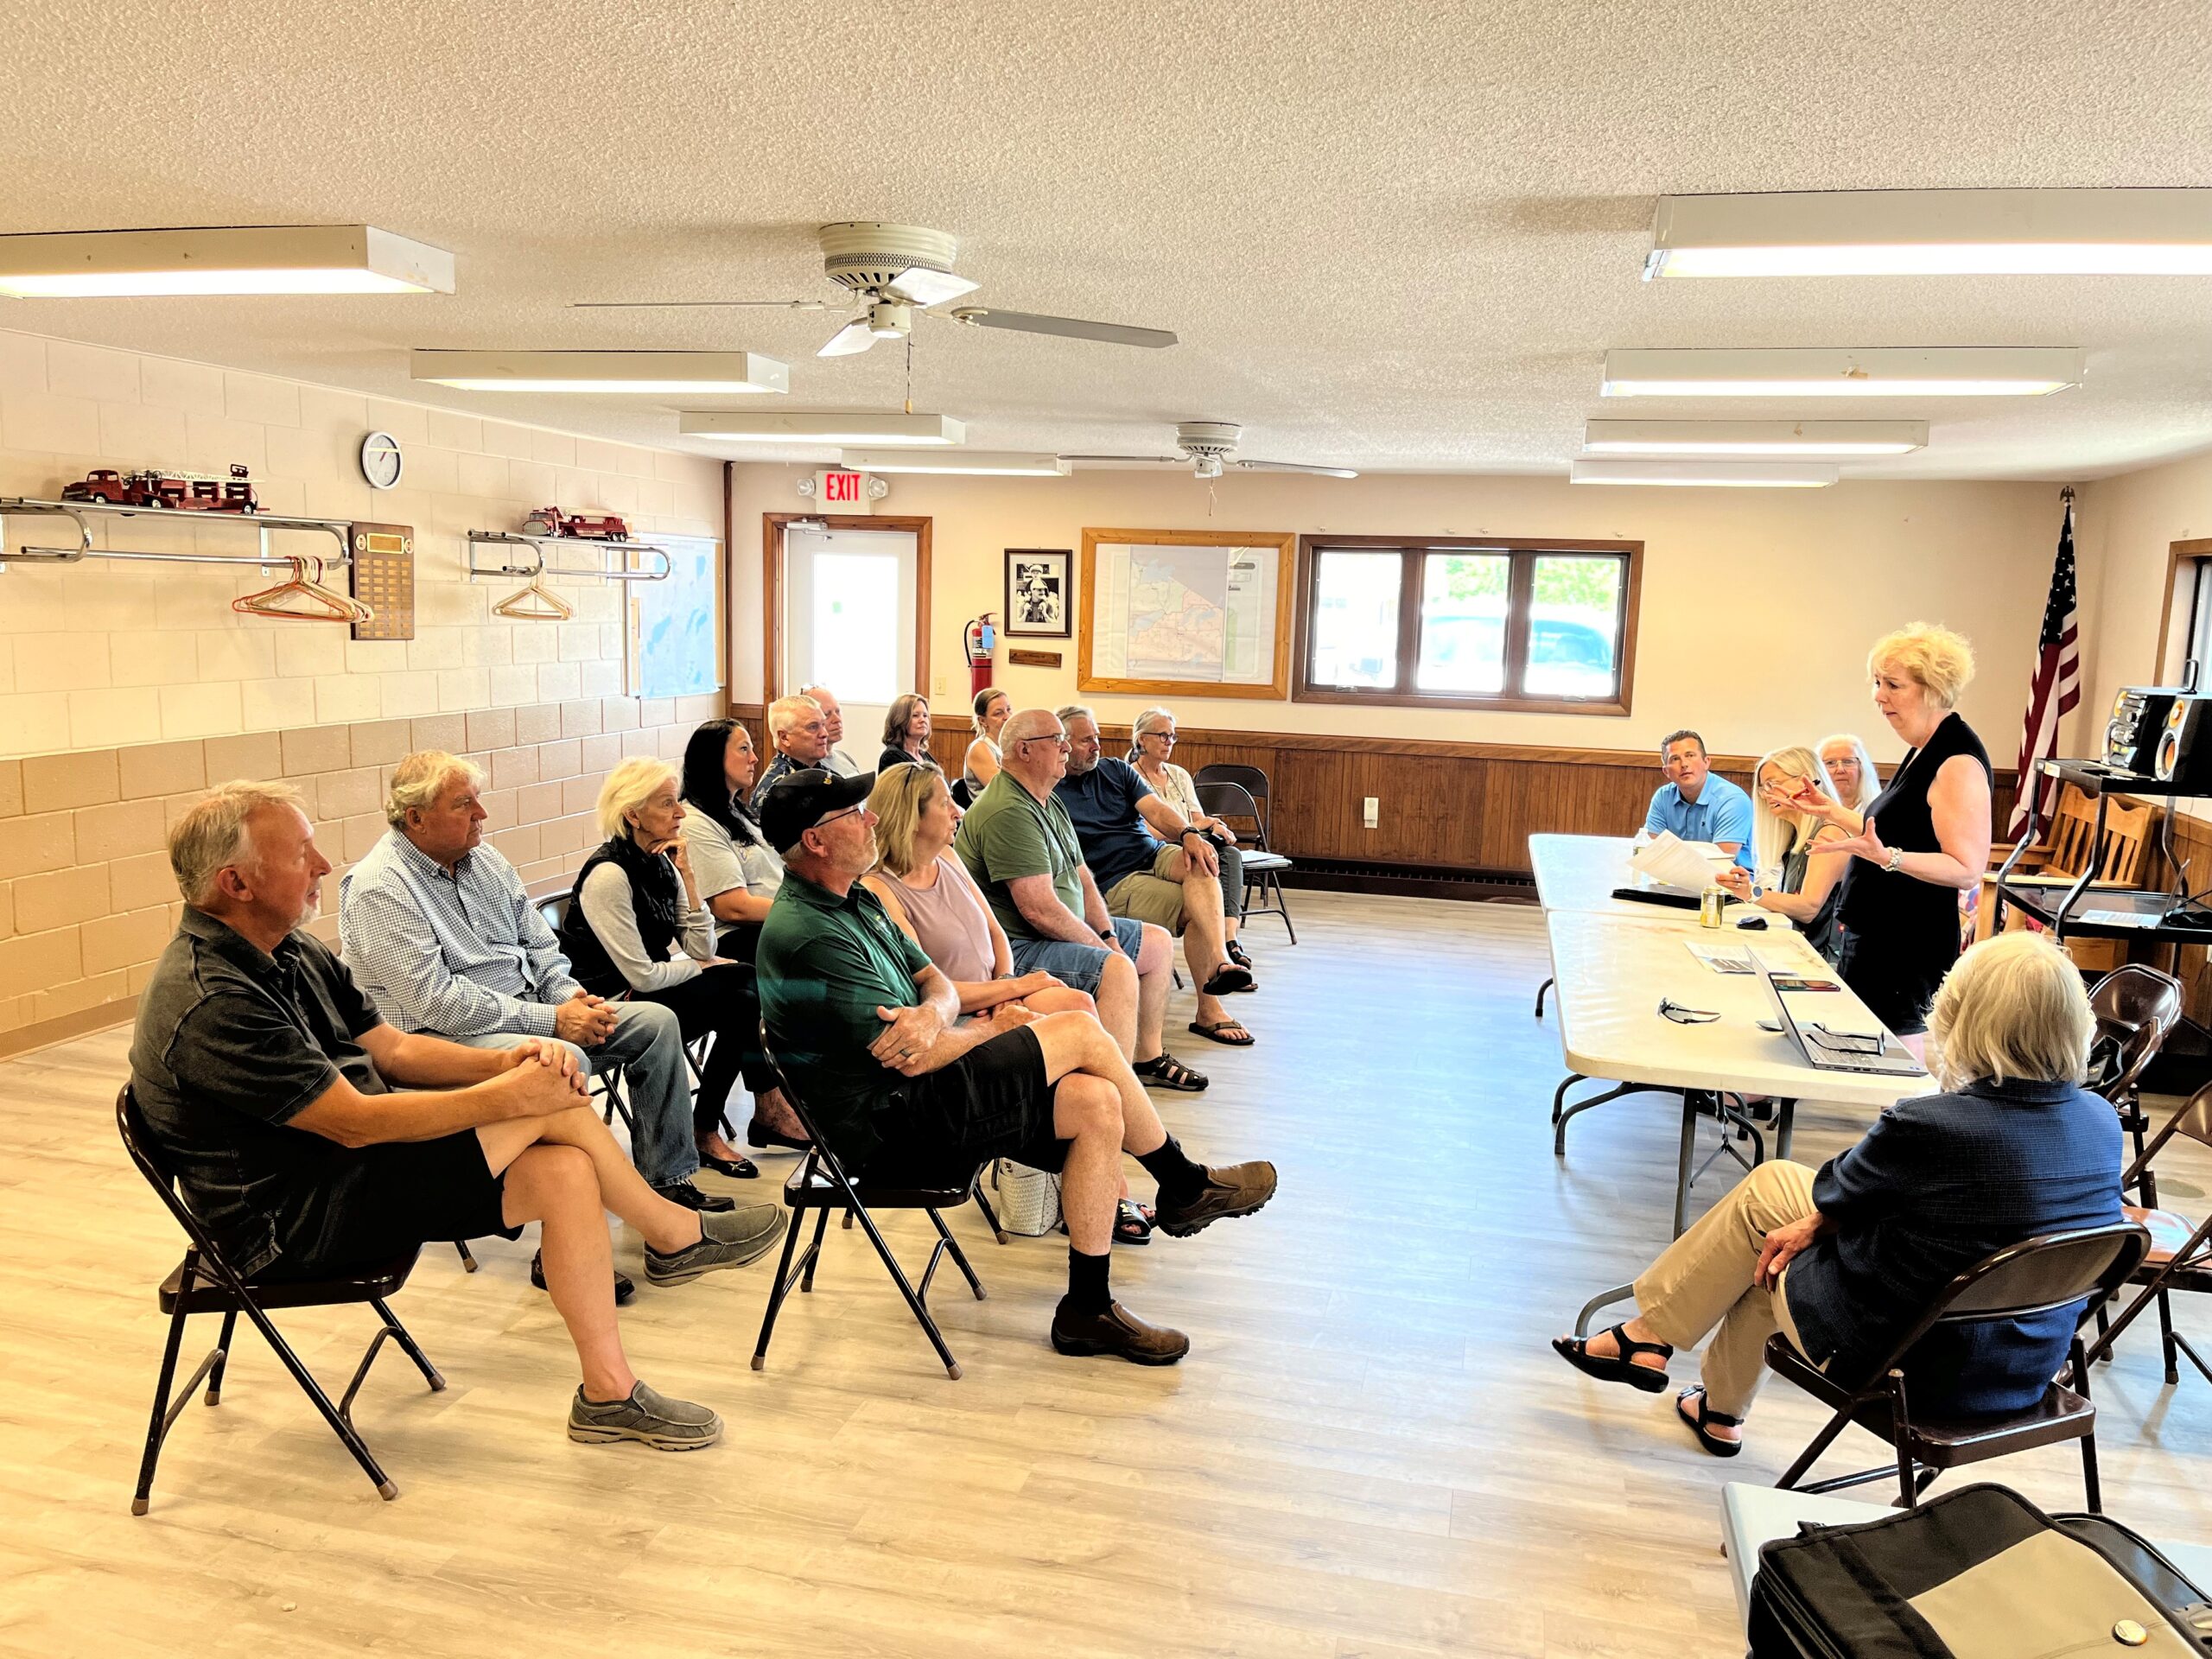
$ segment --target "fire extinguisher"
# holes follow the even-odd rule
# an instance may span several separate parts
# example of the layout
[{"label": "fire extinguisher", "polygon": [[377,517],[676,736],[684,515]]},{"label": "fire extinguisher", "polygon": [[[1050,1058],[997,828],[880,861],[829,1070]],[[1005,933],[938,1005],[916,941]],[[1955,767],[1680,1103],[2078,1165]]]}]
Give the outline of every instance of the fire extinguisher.
[{"label": "fire extinguisher", "polygon": [[972,696],[991,687],[994,682],[993,652],[995,639],[993,613],[987,612],[967,624],[963,636],[963,651],[970,669],[970,691]]}]

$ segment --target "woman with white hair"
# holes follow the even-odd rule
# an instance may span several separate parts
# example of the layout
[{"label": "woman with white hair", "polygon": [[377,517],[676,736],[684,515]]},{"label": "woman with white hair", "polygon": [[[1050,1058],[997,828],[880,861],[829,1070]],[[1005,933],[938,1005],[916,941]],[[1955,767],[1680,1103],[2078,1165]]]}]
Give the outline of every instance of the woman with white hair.
[{"label": "woman with white hair", "polygon": [[[681,829],[686,817],[677,767],[659,758],[636,757],[619,764],[603,782],[595,808],[606,841],[588,857],[576,879],[559,936],[575,976],[589,992],[611,1000],[632,999],[659,1002],[677,1014],[686,1044],[713,1033],[694,1105],[695,1136],[716,1151],[713,1168],[750,1179],[759,1169],[718,1139],[725,1103],[740,1073],[748,1036],[759,1022],[759,1002],[748,968],[716,956],[715,918],[700,890]],[[730,1209],[733,1200],[702,1195],[704,1209]]]},{"label": "woman with white hair", "polygon": [[1802,809],[1796,798],[1807,785],[1834,798],[1834,791],[1819,757],[1801,745],[1774,750],[1759,760],[1754,773],[1753,844],[1759,879],[1732,863],[1714,878],[1737,897],[1791,920],[1817,951],[1830,953],[1834,897],[1847,860],[1827,848],[1842,837],[1842,831]]},{"label": "woman with white hair", "polygon": [[1224,819],[1206,814],[1200,806],[1192,773],[1171,760],[1178,738],[1174,715],[1168,709],[1155,706],[1141,712],[1133,723],[1129,762],[1151,789],[1206,838],[1220,861],[1219,881],[1224,901],[1224,948],[1233,963],[1249,970],[1254,964],[1238,939],[1246,893],[1242,851],[1235,831]]},{"label": "woman with white hair", "polygon": [[[1740,1427],[1762,1379],[1764,1346],[1777,1331],[1834,1380],[1852,1387],[1866,1382],[1959,1271],[2031,1236],[2120,1222],[2121,1130],[2109,1104],[2081,1086],[2095,1023],[2077,969],[2043,935],[2007,932],[1968,951],[1944,977],[1931,1010],[1939,1093],[1903,1101],[1880,1116],[1864,1138],[1817,1172],[1785,1160],[1763,1162],[1636,1280],[1637,1316],[1588,1338],[1554,1338],[1554,1349],[1585,1375],[1660,1394],[1673,1351],[1707,1338],[1700,1384],[1681,1391],[1675,1410],[1709,1453],[1732,1458],[1740,1449]],[[2086,1306],[2080,1303],[2012,1319],[1937,1325],[1913,1347],[1904,1365],[1916,1411],[1962,1417],[2018,1412],[2036,1403],[2063,1364]]]},{"label": "woman with white hair", "polygon": [[1834,795],[1844,806],[1863,815],[1881,791],[1881,781],[1863,741],[1854,734],[1840,733],[1823,739],[1817,752],[1827,772]]},{"label": "woman with white hair", "polygon": [[1861,814],[1815,789],[1802,788],[1792,804],[1845,832],[1827,847],[1850,857],[1837,906],[1836,970],[1883,1022],[1918,1055],[1935,989],[1961,952],[1960,893],[1977,889],[1987,868],[1992,836],[1991,768],[1986,748],[1955,709],[1975,668],[1972,648],[1963,637],[1942,626],[1916,623],[1875,641],[1867,658],[1875,707],[1910,748],[1890,782]]}]

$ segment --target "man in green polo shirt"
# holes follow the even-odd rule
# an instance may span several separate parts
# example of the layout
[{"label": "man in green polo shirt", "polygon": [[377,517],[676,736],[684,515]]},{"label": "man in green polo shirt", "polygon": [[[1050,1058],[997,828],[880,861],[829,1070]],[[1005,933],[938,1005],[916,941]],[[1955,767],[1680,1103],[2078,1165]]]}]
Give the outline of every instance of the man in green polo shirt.
[{"label": "man in green polo shirt", "polygon": [[1062,1354],[1115,1354],[1141,1363],[1171,1364],[1189,1351],[1185,1335],[1139,1319],[1111,1299],[1108,1268],[1125,1150],[1159,1182],[1157,1229],[1176,1237],[1259,1209],[1274,1195],[1277,1174],[1266,1161],[1208,1168],[1191,1160],[1165,1129],[1121,1049],[1090,1014],[1052,1014],[1002,1031],[1002,1020],[960,1026],[957,988],[893,923],[858,878],[875,862],[874,818],[864,804],[875,779],[806,769],[778,779],[761,802],[761,830],[785,860],[785,878],[763,927],[755,963],[772,1050],[812,1125],[855,1175],[886,1184],[957,1183],[999,1155],[1062,1173],[1062,1205],[1071,1241],[1069,1287],[1052,1320],[1052,1343]]}]

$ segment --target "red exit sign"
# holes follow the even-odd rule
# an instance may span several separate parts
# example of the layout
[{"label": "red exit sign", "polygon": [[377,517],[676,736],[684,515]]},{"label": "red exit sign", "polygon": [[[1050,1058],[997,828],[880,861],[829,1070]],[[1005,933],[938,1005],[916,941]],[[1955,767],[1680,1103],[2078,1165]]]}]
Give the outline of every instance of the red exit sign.
[{"label": "red exit sign", "polygon": [[817,501],[823,505],[860,505],[865,502],[865,474],[857,471],[826,470],[817,474]]}]

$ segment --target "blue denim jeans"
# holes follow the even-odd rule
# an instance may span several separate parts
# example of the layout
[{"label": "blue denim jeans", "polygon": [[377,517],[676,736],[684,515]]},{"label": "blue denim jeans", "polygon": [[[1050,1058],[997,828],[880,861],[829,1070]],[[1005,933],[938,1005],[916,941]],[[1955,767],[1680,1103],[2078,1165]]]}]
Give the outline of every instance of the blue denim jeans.
[{"label": "blue denim jeans", "polygon": [[[635,1121],[631,1156],[641,1174],[651,1185],[665,1185],[689,1179],[700,1166],[693,1131],[690,1079],[677,1015],[666,1007],[646,1002],[611,1003],[618,1019],[614,1031],[604,1043],[590,1051],[563,1042],[588,1073],[620,1071],[625,1096]],[[471,1047],[509,1049],[526,1039],[516,1033],[497,1033],[460,1039]]]},{"label": "blue denim jeans", "polygon": [[[1109,953],[1103,945],[1090,945],[1064,940],[1008,938],[1011,964],[1017,972],[1046,971],[1072,988],[1096,995]],[[1134,963],[1142,944],[1142,922],[1128,918],[1114,918],[1113,925],[1123,953]]]}]

